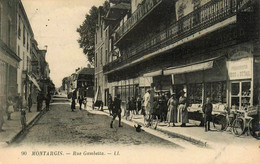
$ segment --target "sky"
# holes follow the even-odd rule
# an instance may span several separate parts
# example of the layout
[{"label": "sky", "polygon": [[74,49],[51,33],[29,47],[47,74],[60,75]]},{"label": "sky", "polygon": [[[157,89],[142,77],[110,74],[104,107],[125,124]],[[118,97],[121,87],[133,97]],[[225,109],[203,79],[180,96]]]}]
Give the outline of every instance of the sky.
[{"label": "sky", "polygon": [[54,83],[56,87],[60,87],[62,83],[62,79],[67,76],[71,75],[78,67],[86,67],[88,63],[87,59],[79,45],[77,41],[80,36],[75,30],[80,26],[84,20],[85,16],[93,5],[98,6],[103,4],[104,0],[22,0],[22,1],[33,31],[34,33],[34,38],[37,40],[39,49],[45,49],[45,45],[48,45],[47,50],[46,59],[49,64],[50,70],[50,76]]}]

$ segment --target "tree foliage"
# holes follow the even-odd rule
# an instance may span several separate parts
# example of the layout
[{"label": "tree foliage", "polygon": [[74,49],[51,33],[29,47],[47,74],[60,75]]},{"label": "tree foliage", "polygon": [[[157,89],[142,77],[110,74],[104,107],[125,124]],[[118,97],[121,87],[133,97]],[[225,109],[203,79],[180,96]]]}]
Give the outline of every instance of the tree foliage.
[{"label": "tree foliage", "polygon": [[80,46],[83,50],[83,52],[87,57],[88,61],[93,65],[94,61],[95,52],[95,35],[96,25],[98,22],[98,12],[100,11],[102,15],[106,14],[109,9],[109,2],[107,1],[106,0],[103,4],[103,6],[95,7],[97,6],[92,6],[92,7],[89,12],[89,14],[86,14],[85,19],[82,24],[78,29],[77,27],[77,31],[80,35],[80,40],[79,38],[78,42]]}]

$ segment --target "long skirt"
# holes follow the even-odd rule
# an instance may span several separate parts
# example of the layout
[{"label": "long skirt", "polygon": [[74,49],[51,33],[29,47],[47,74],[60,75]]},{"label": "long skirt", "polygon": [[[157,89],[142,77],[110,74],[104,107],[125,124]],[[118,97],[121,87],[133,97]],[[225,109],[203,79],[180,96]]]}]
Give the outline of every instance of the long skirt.
[{"label": "long skirt", "polygon": [[177,109],[175,107],[171,106],[169,106],[169,109],[167,115],[167,119],[168,123],[177,123]]},{"label": "long skirt", "polygon": [[180,104],[178,107],[178,113],[177,117],[178,115],[177,122],[182,123],[188,123],[189,122],[188,119],[188,111],[184,104]]}]

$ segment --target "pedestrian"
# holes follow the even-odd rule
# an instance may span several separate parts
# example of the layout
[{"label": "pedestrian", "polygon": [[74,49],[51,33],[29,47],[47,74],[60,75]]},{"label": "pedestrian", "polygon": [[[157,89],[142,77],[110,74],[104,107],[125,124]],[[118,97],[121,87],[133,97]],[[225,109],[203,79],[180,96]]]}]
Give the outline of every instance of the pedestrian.
[{"label": "pedestrian", "polygon": [[23,107],[22,109],[20,109],[21,115],[20,118],[23,132],[26,128],[26,111]]},{"label": "pedestrian", "polygon": [[113,103],[113,107],[112,112],[113,116],[112,120],[110,124],[110,128],[113,128],[113,122],[117,116],[119,119],[119,127],[122,127],[121,122],[121,103],[120,94],[118,94],[115,98]]},{"label": "pedestrian", "polygon": [[177,124],[177,112],[178,100],[176,98],[176,93],[172,93],[171,97],[168,101],[167,106],[168,106],[168,110],[167,117],[168,127],[170,126],[170,122],[171,124],[172,122],[174,127],[176,122]]},{"label": "pedestrian", "polygon": [[42,109],[42,105],[43,97],[41,93],[38,93],[37,98],[37,112],[40,112]]},{"label": "pedestrian", "polygon": [[22,104],[23,106],[22,100],[22,96],[21,98],[20,92],[17,96],[16,103],[16,110],[19,111],[20,111],[21,108],[22,110]]},{"label": "pedestrian", "polygon": [[7,102],[6,105],[7,103],[6,108],[7,120],[11,120],[11,113],[15,112],[14,111],[14,107],[12,106],[14,106],[13,101],[11,96],[8,96]]},{"label": "pedestrian", "polygon": [[31,92],[28,97],[28,111],[31,112],[32,105],[32,101]]},{"label": "pedestrian", "polygon": [[49,107],[51,99],[51,96],[49,92],[46,96],[45,100],[46,106],[46,110],[49,111],[50,110]]},{"label": "pedestrian", "polygon": [[79,109],[82,110],[83,98],[83,96],[81,95],[78,96]]},{"label": "pedestrian", "polygon": [[75,98],[76,97],[72,96],[71,109],[71,110],[73,113],[76,108],[75,106],[76,106],[75,102]]},{"label": "pedestrian", "polygon": [[139,114],[139,113],[142,109],[142,99],[140,95],[137,97],[137,101],[136,105],[137,103],[137,108],[136,113]]},{"label": "pedestrian", "polygon": [[124,114],[126,120],[128,120],[129,115],[130,117],[130,113],[131,101],[129,96],[126,103],[126,106]]},{"label": "pedestrian", "polygon": [[2,129],[4,122],[4,108],[2,104],[0,104],[0,132],[5,131]]},{"label": "pedestrian", "polygon": [[87,98],[85,97],[83,97],[83,101],[84,109],[85,111],[87,107]]},{"label": "pedestrian", "polygon": [[185,92],[182,90],[181,89],[180,95],[181,95],[179,99],[178,112],[177,117],[177,121],[182,123],[181,126],[181,127],[185,127],[186,125],[187,122],[188,124],[188,112],[187,108],[188,104],[187,99],[185,96]]},{"label": "pedestrian", "polygon": [[111,94],[109,94],[108,97],[108,108],[110,116],[112,116],[112,103],[113,103]]},{"label": "pedestrian", "polygon": [[147,115],[149,115],[150,111],[150,92],[152,91],[148,90],[147,91],[144,96],[143,98],[144,100],[144,113],[143,114],[145,119],[146,114]]},{"label": "pedestrian", "polygon": [[136,103],[134,97],[132,97],[130,101],[129,108],[130,115],[130,119],[128,120],[132,120],[135,110],[136,112],[135,106],[136,108]]},{"label": "pedestrian", "polygon": [[210,123],[212,116],[212,112],[213,106],[209,97],[206,98],[206,103],[204,104],[202,109],[204,114],[204,120],[205,132],[210,131]]}]

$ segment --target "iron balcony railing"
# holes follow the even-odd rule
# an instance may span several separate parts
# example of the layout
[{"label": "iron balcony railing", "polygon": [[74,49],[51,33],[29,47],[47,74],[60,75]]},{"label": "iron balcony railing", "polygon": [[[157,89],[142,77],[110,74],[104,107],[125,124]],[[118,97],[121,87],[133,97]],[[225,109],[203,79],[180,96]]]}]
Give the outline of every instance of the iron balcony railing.
[{"label": "iron balcony railing", "polygon": [[144,4],[141,4],[131,16],[131,17],[124,22],[123,25],[119,26],[117,30],[116,31],[116,37],[115,42],[116,42],[121,38],[127,33],[138,23],[151,11],[163,1],[161,0],[147,0],[142,3]]},{"label": "iron balcony railing", "polygon": [[225,20],[235,15],[240,11],[249,7],[254,0],[214,0],[216,1],[211,1],[178,20],[173,25],[150,38],[146,38],[141,42],[134,43],[132,46],[127,48],[128,49],[121,50],[121,57],[111,63],[104,66],[104,72],[114,69],[125,64],[133,58],[139,58],[149,53],[154,52],[162,48],[177,42],[193,34]]}]

